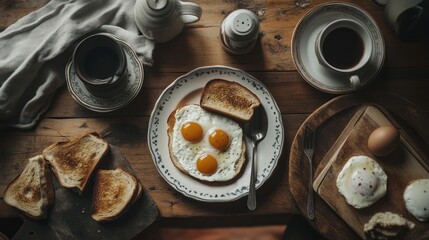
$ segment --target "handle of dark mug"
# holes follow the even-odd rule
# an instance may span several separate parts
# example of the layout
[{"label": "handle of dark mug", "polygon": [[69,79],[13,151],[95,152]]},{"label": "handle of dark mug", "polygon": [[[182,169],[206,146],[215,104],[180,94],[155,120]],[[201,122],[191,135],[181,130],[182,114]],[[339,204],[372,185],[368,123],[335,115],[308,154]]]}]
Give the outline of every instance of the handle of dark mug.
[{"label": "handle of dark mug", "polygon": [[350,85],[352,89],[352,90],[356,90],[360,88],[361,83],[360,78],[356,75],[352,75],[349,79]]},{"label": "handle of dark mug", "polygon": [[194,3],[190,2],[185,2],[179,1],[181,5],[181,11],[182,19],[185,24],[190,23],[196,22],[201,18],[202,12],[202,8],[198,5]]},{"label": "handle of dark mug", "polygon": [[[406,41],[410,41],[415,40],[423,36],[428,33],[428,17],[423,14],[425,14],[425,9],[418,5],[408,9],[403,12],[398,16],[395,29],[398,36],[401,40]],[[428,10],[426,8],[426,15]]]}]

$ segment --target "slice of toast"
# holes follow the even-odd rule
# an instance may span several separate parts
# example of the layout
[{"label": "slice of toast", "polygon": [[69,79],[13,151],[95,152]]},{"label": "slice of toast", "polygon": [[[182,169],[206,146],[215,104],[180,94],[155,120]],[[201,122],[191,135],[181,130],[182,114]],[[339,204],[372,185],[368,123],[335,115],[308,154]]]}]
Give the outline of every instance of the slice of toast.
[{"label": "slice of toast", "polygon": [[[184,173],[195,178],[199,180],[204,181],[203,179],[199,179],[189,174],[188,172],[182,165],[178,160],[173,151],[173,146],[172,148],[173,140],[173,132],[174,126],[176,121],[175,114],[180,108],[170,113],[170,114],[167,120],[168,127],[167,131],[168,137],[168,146],[170,158],[175,167],[177,168]],[[240,158],[235,162],[234,169],[235,174],[232,178],[232,179],[236,177],[241,171],[243,166],[246,161],[246,146],[243,139]],[[188,105],[186,105],[182,107],[186,107]],[[212,181],[215,182],[217,181]]]},{"label": "slice of toast", "polygon": [[51,166],[58,180],[59,184],[63,187],[76,189],[81,193],[83,192],[91,175],[103,157],[109,151],[109,144],[96,133],[87,133],[87,134],[66,142],[59,142],[52,145],[43,150],[43,156]]},{"label": "slice of toast", "polygon": [[97,221],[110,221],[116,219],[128,210],[130,206],[138,200],[142,193],[142,185],[133,175],[120,168],[113,170],[97,170],[92,201],[92,218]]},{"label": "slice of toast", "polygon": [[4,193],[4,200],[7,204],[20,210],[28,216],[34,219],[47,219],[50,207],[54,205],[55,199],[55,194],[52,182],[50,171],[47,164],[41,154],[32,158],[30,158],[22,173],[18,176],[9,184]]},{"label": "slice of toast", "polygon": [[216,112],[220,114],[229,116],[240,121],[249,121],[252,117],[255,108],[259,107],[261,103],[258,97],[247,88],[236,82],[219,79],[214,79],[207,83],[204,88],[200,100],[201,107],[207,110]]}]

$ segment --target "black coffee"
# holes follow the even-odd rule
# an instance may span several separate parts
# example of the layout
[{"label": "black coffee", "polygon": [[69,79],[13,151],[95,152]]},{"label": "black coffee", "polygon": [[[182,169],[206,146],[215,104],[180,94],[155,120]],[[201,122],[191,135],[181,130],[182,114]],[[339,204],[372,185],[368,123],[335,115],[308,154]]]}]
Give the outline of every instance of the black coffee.
[{"label": "black coffee", "polygon": [[115,73],[118,68],[119,64],[119,58],[115,51],[109,47],[101,46],[90,50],[85,58],[84,65],[84,69],[88,76],[92,78],[99,79],[104,79],[112,77]]},{"label": "black coffee", "polygon": [[322,49],[322,53],[327,62],[334,67],[341,69],[346,69],[351,68],[358,64],[362,57],[364,52],[364,46],[363,41],[359,34],[355,31],[351,29],[343,27],[340,27],[330,32],[326,37],[323,43]]}]

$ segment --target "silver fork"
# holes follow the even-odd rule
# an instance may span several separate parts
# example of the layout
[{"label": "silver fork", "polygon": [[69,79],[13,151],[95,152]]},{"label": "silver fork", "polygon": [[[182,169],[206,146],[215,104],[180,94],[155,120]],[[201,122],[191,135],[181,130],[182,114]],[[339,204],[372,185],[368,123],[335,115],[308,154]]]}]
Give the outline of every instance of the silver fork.
[{"label": "silver fork", "polygon": [[308,126],[306,126],[305,129],[303,143],[303,150],[309,161],[309,172],[308,193],[307,214],[308,218],[313,221],[315,215],[314,210],[313,187],[312,189],[313,173],[313,166],[312,161],[314,153],[315,147],[315,131]]}]

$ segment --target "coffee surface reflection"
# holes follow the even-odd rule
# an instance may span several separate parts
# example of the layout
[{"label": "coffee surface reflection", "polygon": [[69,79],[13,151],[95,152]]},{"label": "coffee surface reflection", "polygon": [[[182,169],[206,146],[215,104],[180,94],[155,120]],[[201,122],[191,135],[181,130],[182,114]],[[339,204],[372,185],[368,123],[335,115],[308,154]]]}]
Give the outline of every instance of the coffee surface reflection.
[{"label": "coffee surface reflection", "polygon": [[123,88],[126,83],[128,74],[127,69],[127,62],[125,54],[120,45],[114,37],[108,34],[101,34],[92,35],[82,40],[77,46],[73,54],[73,63],[76,73],[87,89],[90,93],[97,97],[110,97],[119,93]]},{"label": "coffee surface reflection", "polygon": [[84,69],[92,79],[108,79],[115,75],[115,71],[119,65],[119,59],[116,53],[111,48],[102,46],[103,47],[97,47],[89,51],[84,61]]},{"label": "coffee surface reflection", "polygon": [[316,56],[321,66],[323,66],[326,70],[338,75],[342,75],[343,80],[349,82],[350,87],[354,90],[361,88],[361,81],[360,77],[364,73],[366,68],[371,64],[370,59],[373,54],[374,42],[370,34],[365,26],[358,22],[350,19],[339,19],[328,24],[321,30],[317,36],[315,46]]},{"label": "coffee surface reflection", "polygon": [[364,50],[363,40],[357,32],[349,28],[344,27],[340,27],[331,31],[325,38],[323,42],[322,51],[324,57],[329,64],[337,68],[344,69],[348,69],[353,67],[357,65],[360,61],[363,56]]}]

